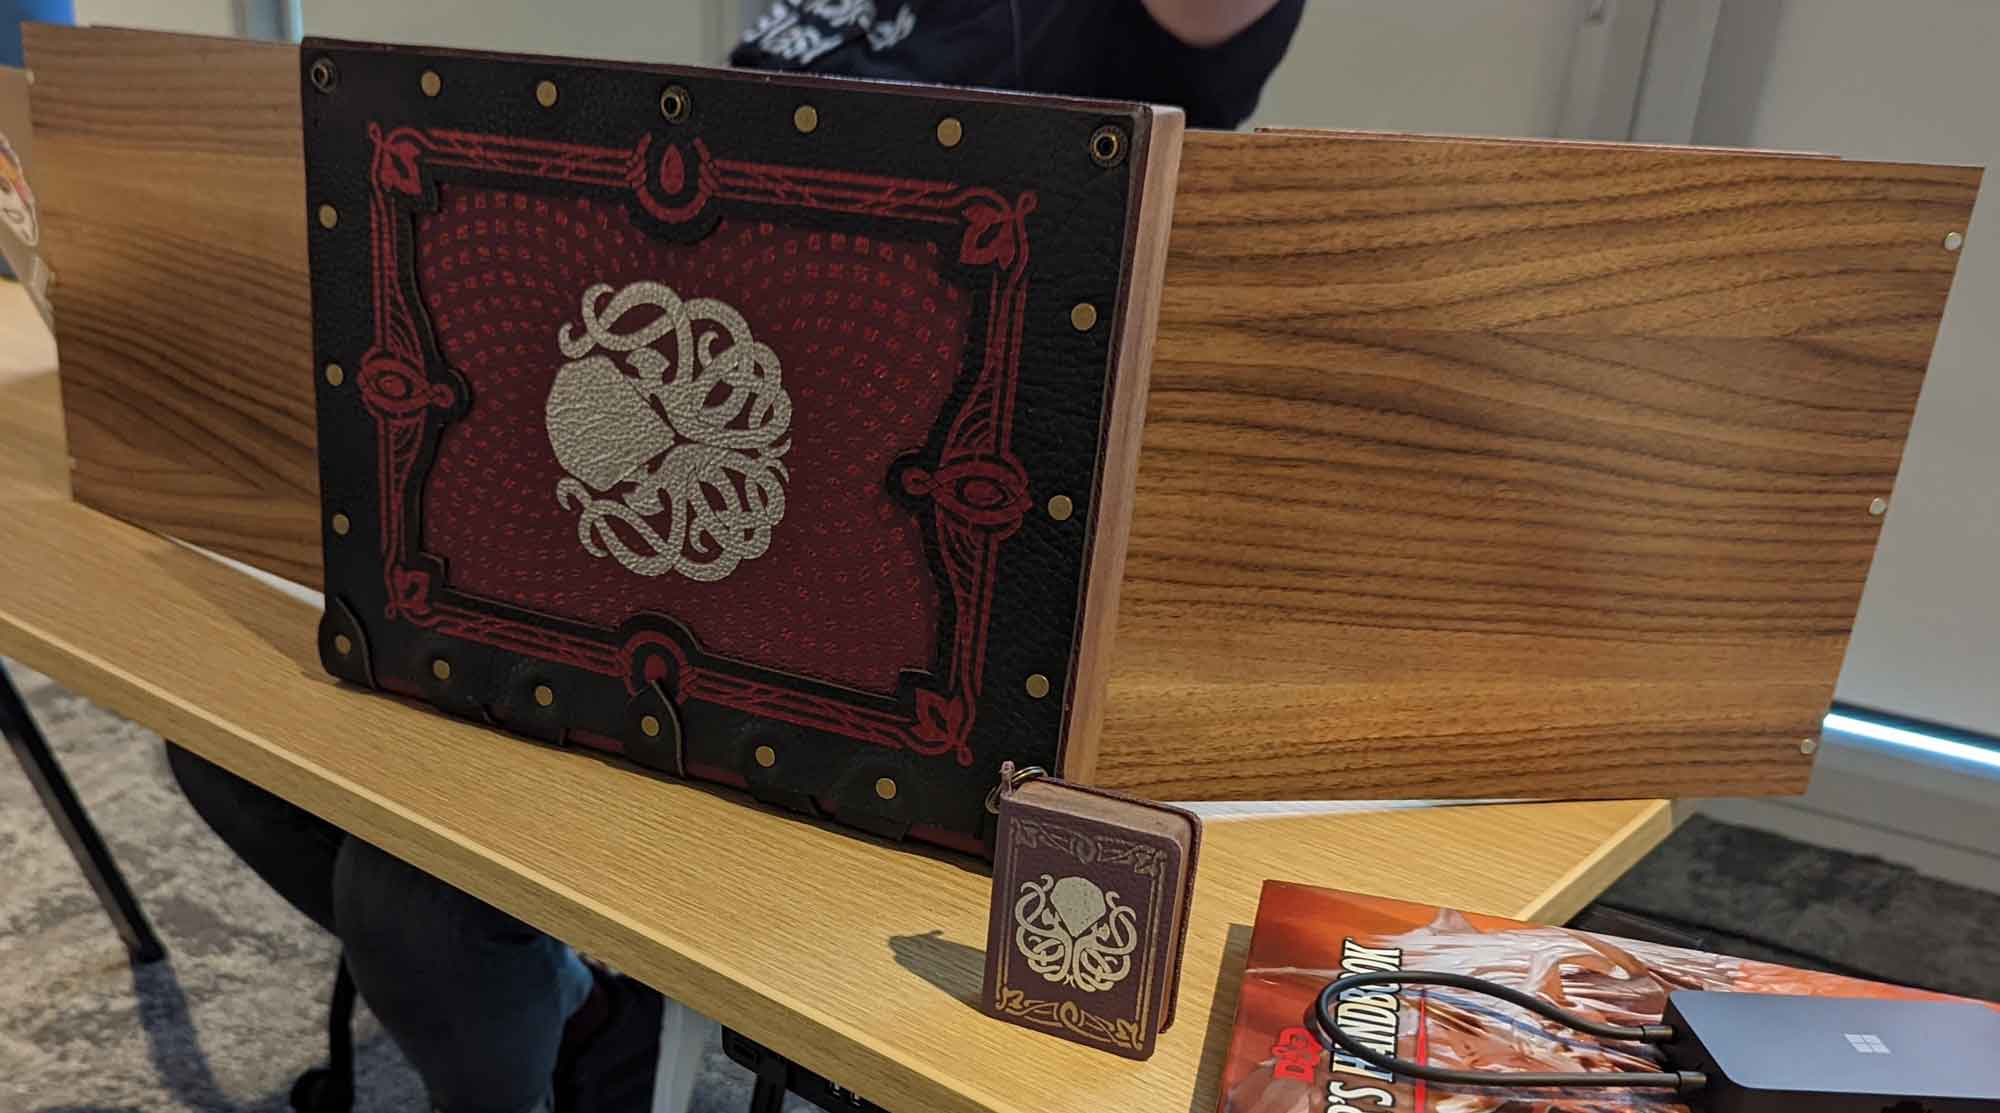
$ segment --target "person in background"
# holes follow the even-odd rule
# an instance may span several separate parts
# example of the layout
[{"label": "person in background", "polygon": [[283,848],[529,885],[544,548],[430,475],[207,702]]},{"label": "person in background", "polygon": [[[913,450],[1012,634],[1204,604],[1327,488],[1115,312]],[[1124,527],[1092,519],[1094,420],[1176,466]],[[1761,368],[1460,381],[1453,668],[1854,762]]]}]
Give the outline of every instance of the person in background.
[{"label": "person in background", "polygon": [[1235,128],[1250,116],[1267,79],[1284,55],[1303,12],[1304,0],[886,0],[777,0],[750,29],[730,60],[739,67],[1008,89],[1025,92],[1153,102],[1182,107],[1192,127]]},{"label": "person in background", "polygon": [[[295,907],[339,938],[360,995],[422,1076],[437,1109],[448,1113],[646,1113],[650,1108],[662,1012],[660,995],[630,979],[586,965],[570,947],[170,742],[168,764],[192,805],[233,851]],[[754,25],[730,60],[739,66],[992,87],[1178,105],[1194,126],[1233,127],[1248,117],[1299,22],[1304,0],[910,0],[891,9],[860,0],[780,0]]]},{"label": "person in background", "polygon": [[25,22],[36,22],[66,25],[74,23],[74,0],[0,0],[0,65],[20,67],[25,64],[24,60],[21,24]]}]

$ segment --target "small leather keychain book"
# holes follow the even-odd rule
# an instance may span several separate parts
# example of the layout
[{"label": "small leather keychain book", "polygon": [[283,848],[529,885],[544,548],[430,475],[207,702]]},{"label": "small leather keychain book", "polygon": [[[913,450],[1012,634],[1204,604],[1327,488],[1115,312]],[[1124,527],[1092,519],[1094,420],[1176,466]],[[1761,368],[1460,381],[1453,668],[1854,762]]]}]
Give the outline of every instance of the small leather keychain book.
[{"label": "small leather keychain book", "polygon": [[993,894],[981,1008],[994,1017],[1134,1059],[1150,1058],[1158,1034],[1172,1024],[1200,842],[1200,818],[1185,810],[1056,779],[1006,763],[993,801],[998,815]]}]

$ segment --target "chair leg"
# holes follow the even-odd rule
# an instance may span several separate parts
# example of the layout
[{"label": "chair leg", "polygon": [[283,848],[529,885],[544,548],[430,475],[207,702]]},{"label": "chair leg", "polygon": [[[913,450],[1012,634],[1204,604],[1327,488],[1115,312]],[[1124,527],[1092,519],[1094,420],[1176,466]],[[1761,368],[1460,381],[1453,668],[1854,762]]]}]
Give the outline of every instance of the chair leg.
[{"label": "chair leg", "polygon": [[4,667],[0,664],[0,729],[127,947],[134,962],[143,964],[158,961],[166,954],[106,846],[54,756]]},{"label": "chair leg", "polygon": [[290,1104],[294,1113],[352,1113],[354,1102],[355,1070],[352,1026],[357,990],[343,956],[339,965],[328,1018],[329,1038],[329,1062],[326,1067],[310,1069],[297,1079],[290,1093]]}]

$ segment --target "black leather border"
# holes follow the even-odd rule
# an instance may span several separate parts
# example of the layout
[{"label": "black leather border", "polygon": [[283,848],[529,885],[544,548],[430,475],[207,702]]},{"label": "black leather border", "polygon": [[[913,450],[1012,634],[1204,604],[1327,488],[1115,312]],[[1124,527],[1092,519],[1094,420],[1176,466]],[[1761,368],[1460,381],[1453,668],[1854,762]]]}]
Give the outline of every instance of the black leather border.
[{"label": "black leather border", "polygon": [[[786,806],[828,813],[872,832],[964,843],[982,838],[985,799],[1003,761],[1059,768],[1081,620],[1110,400],[1109,357],[1117,332],[1150,113],[1144,107],[884,84],[308,41],[301,55],[315,346],[323,515],[346,514],[349,532],[324,531],[329,627],[320,640],[328,669],[344,679],[422,697],[444,710],[559,745],[586,733],[653,768],[675,773],[683,765]],[[694,700],[672,710],[672,748],[640,728],[659,691],[387,620],[379,550],[376,425],[352,384],[331,386],[319,370],[331,362],[355,369],[371,344],[370,123],[628,147],[641,135],[686,131],[740,159],[986,186],[1007,195],[1036,191],[1013,449],[1028,472],[1032,505],[1018,532],[1001,546],[988,657],[969,764],[853,740]],[[1090,136],[1109,123],[1134,140],[1119,164],[1106,168],[1091,158]],[[693,111],[678,125],[663,120],[659,98],[669,84],[688,90]],[[1082,300],[1098,305],[1102,319],[1087,333],[1070,327],[1069,308]],[[965,139],[952,149],[935,142],[936,123],[947,114],[963,121]],[[1080,513],[1055,523],[1041,508],[1054,492],[1075,497]],[[366,651],[347,662],[329,651],[335,625]],[[1031,672],[1047,675],[1058,690],[1035,700],[1022,683]],[[800,103],[814,105],[819,126],[808,136],[792,125]],[[538,104],[535,86],[546,79],[560,90],[553,109]],[[328,230],[314,216],[321,205],[333,205],[343,218]],[[442,76],[441,96],[419,92],[426,70]],[[828,226],[866,227],[870,218],[826,216]],[[553,712],[529,696],[538,685],[554,691]],[[322,59],[333,66],[330,90],[314,82]],[[450,680],[433,677],[431,662],[449,659]],[[778,755],[768,768],[754,757],[761,745]],[[899,786],[892,799],[876,792],[882,777]]]}]

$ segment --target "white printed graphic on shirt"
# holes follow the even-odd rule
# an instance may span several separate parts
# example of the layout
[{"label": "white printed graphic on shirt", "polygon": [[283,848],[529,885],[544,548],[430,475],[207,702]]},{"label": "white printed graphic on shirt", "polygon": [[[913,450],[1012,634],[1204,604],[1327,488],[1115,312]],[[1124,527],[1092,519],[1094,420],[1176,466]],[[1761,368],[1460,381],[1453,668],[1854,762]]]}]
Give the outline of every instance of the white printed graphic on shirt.
[{"label": "white printed graphic on shirt", "polygon": [[[915,13],[906,2],[892,19],[877,19],[877,6],[870,0],[777,0],[745,34],[744,41],[773,56],[806,66],[843,44],[847,28],[864,27],[867,42],[875,51],[887,50],[909,37],[916,27]],[[819,24],[804,22],[801,16],[812,16]]]}]

